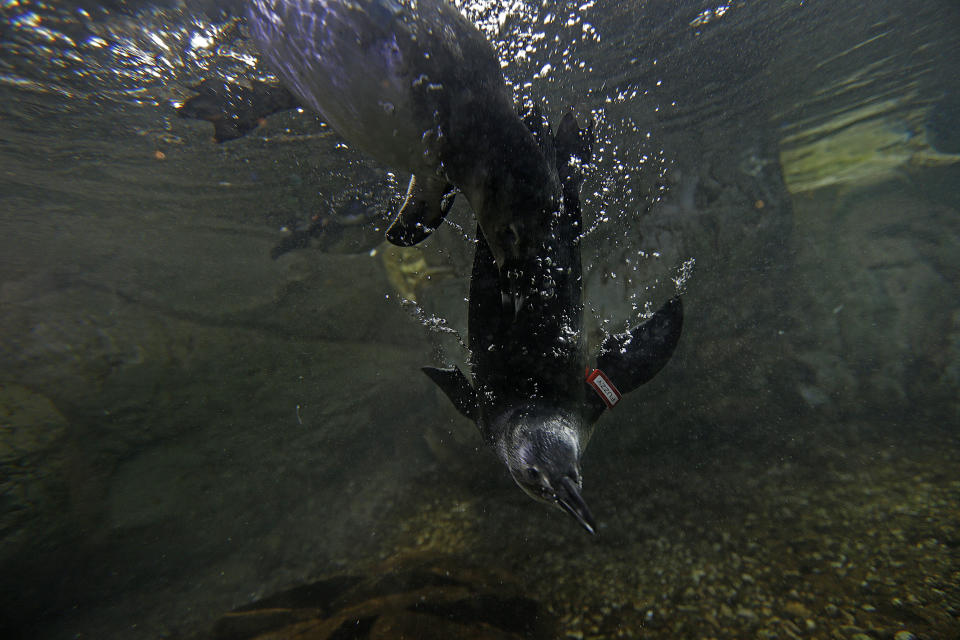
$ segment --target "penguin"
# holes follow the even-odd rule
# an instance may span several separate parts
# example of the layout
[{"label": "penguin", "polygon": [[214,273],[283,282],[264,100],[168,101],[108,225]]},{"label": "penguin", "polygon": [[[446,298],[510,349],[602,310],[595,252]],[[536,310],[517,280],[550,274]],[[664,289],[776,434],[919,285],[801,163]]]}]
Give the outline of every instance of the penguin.
[{"label": "penguin", "polygon": [[582,495],[581,458],[601,415],[629,392],[653,378],[670,360],[681,334],[683,315],[680,297],[672,298],[644,322],[624,333],[608,336],[602,343],[592,371],[588,369],[583,329],[580,188],[583,179],[580,167],[591,159],[592,128],[580,129],[572,113],[565,114],[554,138],[548,124],[536,109],[527,109],[524,122],[548,156],[553,157],[562,206],[538,236],[536,256],[523,266],[530,272],[537,289],[513,311],[501,304],[502,290],[494,256],[482,227],[478,227],[469,297],[468,334],[471,378],[457,368],[424,367],[422,371],[442,389],[459,412],[476,424],[485,443],[492,447],[518,486],[535,500],[555,505],[570,514],[587,532],[596,533],[596,523]]},{"label": "penguin", "polygon": [[239,138],[256,128],[264,118],[270,115],[300,107],[296,97],[281,85],[258,81],[253,81],[247,86],[208,79],[191,87],[197,94],[184,102],[176,111],[180,118],[204,120],[214,125],[214,140],[219,143]]},{"label": "penguin", "polygon": [[413,173],[404,202],[387,233],[387,240],[402,247],[416,244],[428,236],[443,220],[457,193],[464,193],[474,212],[488,248],[505,283],[504,292],[517,299],[529,294],[532,284],[518,279],[526,272],[515,267],[535,260],[540,236],[562,204],[556,168],[518,115],[494,49],[477,28],[445,0],[249,0],[247,18],[250,32],[264,58],[297,101],[317,112],[350,143],[387,166]]}]

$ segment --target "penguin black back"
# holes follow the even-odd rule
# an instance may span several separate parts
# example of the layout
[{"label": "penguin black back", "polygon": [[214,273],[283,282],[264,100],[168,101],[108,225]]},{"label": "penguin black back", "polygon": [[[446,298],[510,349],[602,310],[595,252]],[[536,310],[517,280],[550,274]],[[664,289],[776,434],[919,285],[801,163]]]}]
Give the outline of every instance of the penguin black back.
[{"label": "penguin black back", "polygon": [[[499,271],[482,231],[478,228],[469,302],[469,335],[472,382],[458,369],[423,368],[425,372],[445,391],[459,411],[477,424],[485,441],[494,448],[518,485],[531,497],[567,510],[588,532],[595,533],[594,519],[581,496],[582,480],[580,460],[596,421],[611,402],[600,399],[583,379],[586,358],[582,328],[582,268],[580,254],[581,216],[579,194],[582,179],[581,166],[590,160],[592,128],[580,129],[571,113],[564,115],[555,138],[538,110],[528,109],[523,119],[547,157],[554,159],[555,178],[541,184],[542,189],[556,189],[552,196],[557,204],[553,213],[538,229],[536,255],[514,266],[516,274]],[[681,331],[682,309],[678,299],[673,299],[646,322],[626,333],[606,338],[597,363],[608,370],[625,393],[652,378],[670,359]],[[510,296],[511,278],[524,280],[531,295],[518,299]]]}]

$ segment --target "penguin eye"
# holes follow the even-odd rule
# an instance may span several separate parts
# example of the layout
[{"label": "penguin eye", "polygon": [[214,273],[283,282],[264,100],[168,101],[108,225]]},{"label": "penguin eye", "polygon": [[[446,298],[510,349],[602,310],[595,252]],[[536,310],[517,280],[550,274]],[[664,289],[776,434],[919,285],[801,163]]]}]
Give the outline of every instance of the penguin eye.
[{"label": "penguin eye", "polygon": [[535,481],[539,480],[540,476],[539,470],[535,467],[527,467],[527,473],[528,477],[531,481]]}]

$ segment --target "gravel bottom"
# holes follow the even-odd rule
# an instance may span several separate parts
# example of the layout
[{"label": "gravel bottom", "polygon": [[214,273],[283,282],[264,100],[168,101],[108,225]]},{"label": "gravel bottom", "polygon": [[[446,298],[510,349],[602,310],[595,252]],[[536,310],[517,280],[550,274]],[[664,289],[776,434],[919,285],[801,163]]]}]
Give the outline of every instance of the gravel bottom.
[{"label": "gravel bottom", "polygon": [[[864,425],[826,425],[783,437],[784,429],[736,441],[720,435],[674,442],[651,439],[641,451],[618,444],[616,432],[600,434],[584,459],[585,496],[599,524],[598,536],[590,536],[562,511],[534,503],[515,487],[492,455],[476,453],[475,443],[448,444],[450,456],[405,479],[396,469],[378,468],[395,483],[353,480],[339,490],[339,500],[316,497],[298,506],[303,487],[281,500],[274,527],[223,549],[223,556],[172,575],[127,584],[120,592],[96,591],[84,606],[53,619],[35,636],[53,640],[72,638],[210,638],[215,621],[232,608],[247,605],[275,593],[324,578],[347,575],[378,576],[387,567],[422,558],[454,575],[465,575],[472,566],[502,577],[502,586],[538,602],[545,628],[557,626],[559,638],[727,639],[960,640],[960,439],[945,431],[880,431]],[[253,519],[265,506],[256,493],[246,513]],[[397,452],[397,465],[411,459],[411,452]],[[319,535],[331,517],[338,527]],[[336,530],[348,537],[341,542],[331,536]]]},{"label": "gravel bottom", "polygon": [[384,547],[382,556],[420,552],[447,553],[508,571],[559,620],[563,638],[628,638],[826,638],[842,640],[960,639],[960,466],[960,445],[953,434],[872,434],[868,428],[845,428],[845,434],[771,444],[682,443],[616,457],[602,465],[588,453],[585,463],[586,495],[600,524],[599,535],[591,539],[561,512],[535,505],[514,488],[475,476],[460,484],[428,473],[415,493],[426,499],[414,505],[396,505],[394,535]]}]

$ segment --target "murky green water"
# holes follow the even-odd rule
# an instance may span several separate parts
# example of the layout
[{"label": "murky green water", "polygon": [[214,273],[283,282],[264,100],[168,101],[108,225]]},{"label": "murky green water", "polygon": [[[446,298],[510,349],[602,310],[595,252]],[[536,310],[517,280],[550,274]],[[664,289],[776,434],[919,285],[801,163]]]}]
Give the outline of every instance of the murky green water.
[{"label": "murky green water", "polygon": [[[541,97],[554,122],[568,105],[597,123],[598,143],[583,191],[586,326],[592,345],[660,304],[684,277],[685,327],[677,353],[661,374],[604,417],[583,461],[584,491],[600,527],[591,539],[568,516],[526,499],[475,431],[417,369],[425,364],[463,364],[474,216],[462,201],[441,230],[419,249],[396,251],[376,240],[406,176],[371,162],[310,113],[277,113],[244,138],[215,144],[209,123],[179,118],[176,110],[202,79],[269,80],[233,3],[11,2],[0,3],[0,624],[4,637],[101,638],[209,637],[216,622],[238,606],[255,612],[220,623],[220,637],[238,638],[301,621],[322,638],[362,621],[351,637],[470,637],[951,639],[960,637],[960,441],[960,161],[959,7],[952,1],[459,3],[495,46],[516,92]],[[259,599],[320,580],[322,586],[273,602],[286,613],[265,623]],[[287,239],[328,218],[333,222],[300,246]]]}]

